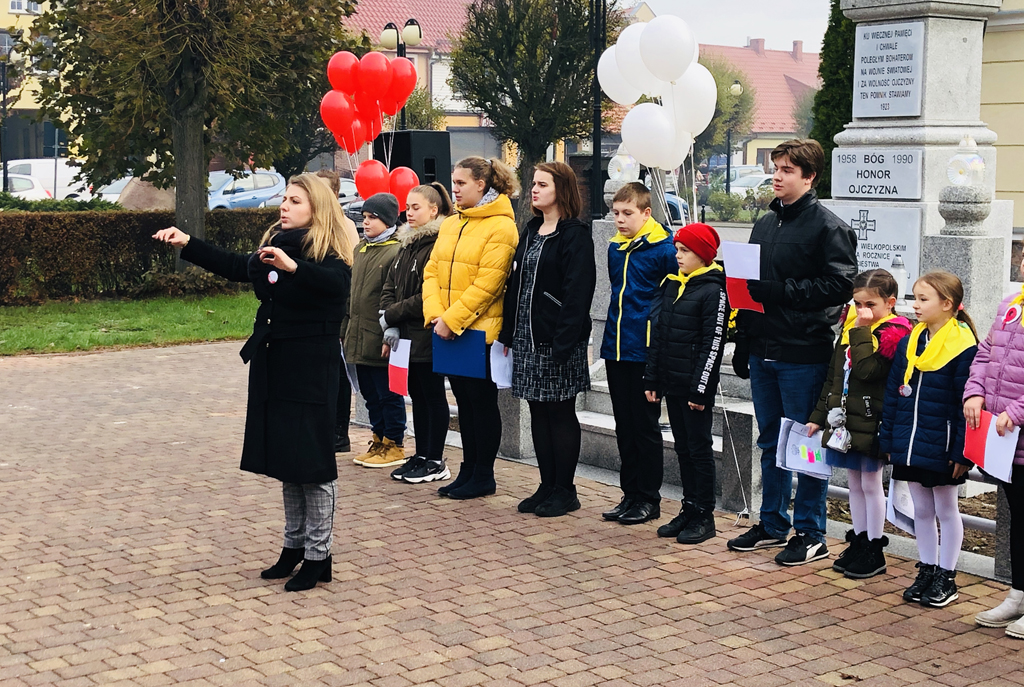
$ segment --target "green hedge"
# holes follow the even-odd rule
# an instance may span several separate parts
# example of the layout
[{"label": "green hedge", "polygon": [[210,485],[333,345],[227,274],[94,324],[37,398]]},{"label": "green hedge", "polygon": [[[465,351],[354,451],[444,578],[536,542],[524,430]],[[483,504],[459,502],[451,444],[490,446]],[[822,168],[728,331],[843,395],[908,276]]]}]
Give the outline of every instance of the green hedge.
[{"label": "green hedge", "polygon": [[[0,213],[0,304],[19,304],[66,298],[123,297],[141,293],[154,274],[171,273],[174,269],[174,251],[150,238],[156,231],[174,225],[174,212],[106,212],[32,212]],[[252,252],[264,231],[279,217],[277,208],[247,210],[219,210],[206,213],[207,239],[214,244],[239,252]]]},{"label": "green hedge", "polygon": [[0,194],[0,210],[7,211],[48,212],[99,211],[112,211],[125,210],[120,204],[104,200],[98,197],[87,200],[63,199],[26,200],[8,193],[4,192]]}]

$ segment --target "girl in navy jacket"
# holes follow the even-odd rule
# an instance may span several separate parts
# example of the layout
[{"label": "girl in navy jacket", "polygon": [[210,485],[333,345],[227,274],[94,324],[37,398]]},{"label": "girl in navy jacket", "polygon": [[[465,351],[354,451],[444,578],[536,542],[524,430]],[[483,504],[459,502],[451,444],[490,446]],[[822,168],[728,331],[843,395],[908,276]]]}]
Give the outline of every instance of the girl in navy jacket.
[{"label": "girl in navy jacket", "polygon": [[[955,275],[944,271],[932,271],[920,277],[914,285],[914,309],[918,322],[911,334],[903,339],[898,346],[888,381],[879,440],[880,454],[888,454],[893,467],[892,479],[908,481],[914,505],[915,528],[920,558],[918,578],[904,593],[904,599],[933,607],[943,607],[958,598],[955,580],[955,568],[963,538],[963,527],[957,504],[957,486],[964,483],[970,463],[964,456],[965,420],[961,403],[971,364],[977,350],[977,338],[973,324],[962,306],[963,285]],[[942,536],[940,548],[936,516],[941,527]]]}]

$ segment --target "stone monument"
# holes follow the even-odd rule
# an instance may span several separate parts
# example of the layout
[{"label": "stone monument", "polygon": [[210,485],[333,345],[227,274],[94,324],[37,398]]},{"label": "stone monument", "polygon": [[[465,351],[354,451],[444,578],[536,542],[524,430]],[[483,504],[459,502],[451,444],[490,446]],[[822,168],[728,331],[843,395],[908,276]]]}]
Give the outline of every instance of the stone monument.
[{"label": "stone monument", "polygon": [[[982,52],[985,19],[999,10],[1002,0],[842,0],[843,13],[857,23],[853,91],[853,120],[837,137],[832,159],[832,200],[825,204],[857,231],[859,268],[892,268],[894,261],[905,264],[908,278],[903,290],[908,295],[915,279],[929,269],[942,268],[956,273],[964,282],[967,294],[965,306],[982,328],[988,324],[1002,295],[1009,290],[1012,201],[994,201],[996,164],[995,135],[980,119]],[[988,169],[983,181],[969,190],[944,191],[950,184],[948,166],[967,136],[977,142],[977,151]],[[955,217],[948,225],[940,206],[945,204],[954,216],[959,202],[961,211],[973,216],[987,210],[980,220],[969,220],[966,232]],[[973,198],[970,211],[962,203]]]}]

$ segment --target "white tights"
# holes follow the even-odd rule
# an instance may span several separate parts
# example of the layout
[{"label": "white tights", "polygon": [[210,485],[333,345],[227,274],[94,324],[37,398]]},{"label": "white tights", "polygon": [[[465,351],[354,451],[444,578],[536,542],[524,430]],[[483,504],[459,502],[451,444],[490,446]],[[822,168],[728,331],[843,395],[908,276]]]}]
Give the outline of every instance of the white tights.
[{"label": "white tights", "polygon": [[[958,507],[958,485],[941,486],[928,488],[914,482],[908,482],[914,505],[914,526],[920,561],[926,564],[937,565],[946,570],[955,570],[963,539],[964,530]],[[942,533],[941,546],[939,540],[939,527]],[[935,522],[938,517],[938,528]]]},{"label": "white tights", "polygon": [[882,483],[882,470],[872,472],[848,469],[849,503],[854,532],[860,534],[866,531],[870,540],[878,539],[882,537],[886,506]]}]

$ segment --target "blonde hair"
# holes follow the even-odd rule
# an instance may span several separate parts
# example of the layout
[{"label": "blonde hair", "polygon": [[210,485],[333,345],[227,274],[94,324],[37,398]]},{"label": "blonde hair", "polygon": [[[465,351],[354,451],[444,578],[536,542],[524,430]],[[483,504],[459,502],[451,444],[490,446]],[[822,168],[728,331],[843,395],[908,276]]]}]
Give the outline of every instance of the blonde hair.
[{"label": "blonde hair", "polygon": [[430,184],[417,186],[410,190],[409,194],[416,193],[422,197],[431,205],[438,209],[438,217],[443,218],[452,214],[453,206],[451,199],[447,191],[443,185],[435,181]]},{"label": "blonde hair", "polygon": [[944,270],[933,270],[922,275],[915,281],[915,285],[920,282],[930,285],[936,292],[941,299],[952,301],[954,316],[958,321],[966,323],[974,334],[976,339],[978,338],[977,331],[971,318],[961,306],[964,298],[964,290],[962,282],[956,275]]},{"label": "blonde hair", "polygon": [[488,188],[493,188],[496,192],[510,197],[516,195],[520,189],[520,184],[515,172],[512,168],[497,158],[486,159],[478,156],[472,156],[460,160],[454,167],[469,170],[474,180],[484,180]]},{"label": "blonde hair", "polygon": [[[347,264],[352,264],[354,246],[348,233],[344,228],[344,216],[336,196],[321,177],[311,173],[304,173],[290,178],[288,184],[297,186],[305,191],[310,202],[311,220],[308,232],[303,240],[303,251],[305,256],[320,263],[329,254],[338,257]],[[280,232],[280,219],[265,232],[260,242],[261,246],[268,245],[273,237]]]}]

